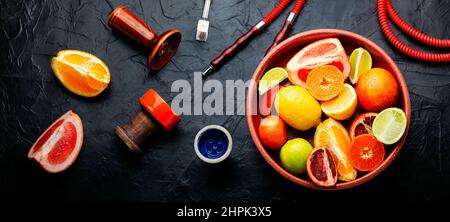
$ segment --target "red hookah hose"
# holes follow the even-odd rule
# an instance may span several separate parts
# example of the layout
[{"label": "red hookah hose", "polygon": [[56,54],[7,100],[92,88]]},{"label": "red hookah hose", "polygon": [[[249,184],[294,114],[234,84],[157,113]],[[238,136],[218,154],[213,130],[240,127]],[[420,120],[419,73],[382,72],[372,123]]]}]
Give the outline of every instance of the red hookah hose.
[{"label": "red hookah hose", "polygon": [[450,62],[450,53],[431,53],[411,48],[398,39],[395,34],[392,30],[389,24],[387,13],[396,25],[402,30],[412,37],[424,43],[432,46],[441,47],[450,47],[450,40],[442,39],[435,38],[422,33],[411,26],[399,17],[392,5],[390,0],[378,0],[378,16],[381,27],[385,35],[388,39],[394,46],[396,48],[403,53],[409,56],[420,60],[432,62]]},{"label": "red hookah hose", "polygon": [[426,44],[437,47],[450,47],[450,40],[448,39],[441,39],[430,36],[416,30],[406,22],[402,19],[399,16],[393,7],[391,1],[387,1],[387,11],[389,16],[396,25],[402,30],[412,37]]},{"label": "red hookah hose", "polygon": [[262,20],[266,25],[268,25],[274,21],[284,9],[288,6],[291,1],[292,0],[280,0],[280,1],[270,13],[265,16]]},{"label": "red hookah hose", "polygon": [[287,38],[289,35],[289,33],[292,29],[297,16],[298,16],[306,0],[297,0],[291,12],[280,30],[274,38],[273,42],[272,43],[268,48],[266,52],[266,54],[268,53],[274,48]]},{"label": "red hookah hose", "polygon": [[306,0],[297,0],[292,11],[291,12],[297,15],[299,14]]}]

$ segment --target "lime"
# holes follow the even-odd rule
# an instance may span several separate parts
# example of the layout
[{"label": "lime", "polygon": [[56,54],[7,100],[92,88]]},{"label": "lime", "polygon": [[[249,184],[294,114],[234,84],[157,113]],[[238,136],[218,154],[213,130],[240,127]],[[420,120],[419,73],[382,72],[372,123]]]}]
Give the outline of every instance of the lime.
[{"label": "lime", "polygon": [[381,142],[385,144],[390,145],[398,142],[405,132],[407,121],[406,115],[404,111],[398,108],[387,108],[377,115],[374,120],[372,128],[373,128],[373,133],[376,138]]},{"label": "lime", "polygon": [[288,74],[286,70],[283,68],[279,67],[275,67],[266,72],[262,77],[259,82],[258,88],[259,94],[259,95],[263,95],[265,93],[273,87],[278,85],[283,81],[288,78]]},{"label": "lime", "polygon": [[365,72],[371,69],[372,67],[372,59],[370,53],[366,50],[362,48],[357,48],[351,53],[350,58],[350,63],[352,68],[350,73],[349,78],[352,84],[356,84],[360,76]]},{"label": "lime", "polygon": [[294,174],[300,175],[306,173],[306,163],[309,156],[313,148],[311,144],[307,140],[300,138],[296,138],[288,141],[282,146],[280,153],[280,157],[281,163],[286,170]]}]

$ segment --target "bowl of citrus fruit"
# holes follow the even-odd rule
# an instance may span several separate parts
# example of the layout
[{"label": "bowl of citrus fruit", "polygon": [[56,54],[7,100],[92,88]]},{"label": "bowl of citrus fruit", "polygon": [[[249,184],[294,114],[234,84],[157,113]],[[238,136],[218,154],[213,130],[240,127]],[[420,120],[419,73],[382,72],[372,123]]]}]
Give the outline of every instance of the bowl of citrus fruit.
[{"label": "bowl of citrus fruit", "polygon": [[286,40],[266,55],[255,70],[247,93],[246,108],[247,122],[252,139],[261,155],[278,173],[297,184],[316,189],[335,190],[353,187],[369,181],[384,170],[395,158],[404,144],[409,126],[411,109],[408,88],[400,70],[386,52],[373,42],[366,38],[352,32],[332,29],[320,29],[300,33]]}]

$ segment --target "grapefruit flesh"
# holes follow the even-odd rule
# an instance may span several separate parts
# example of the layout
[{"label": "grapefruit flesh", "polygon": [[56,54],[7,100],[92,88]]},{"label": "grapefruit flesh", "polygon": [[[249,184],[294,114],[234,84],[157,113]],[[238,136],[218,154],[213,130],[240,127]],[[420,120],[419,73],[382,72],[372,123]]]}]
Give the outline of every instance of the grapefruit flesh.
[{"label": "grapefruit flesh", "polygon": [[76,144],[76,138],[77,136],[76,129],[73,123],[69,122],[67,122],[64,126],[63,125],[64,129],[65,136],[61,137],[61,138],[55,145],[53,149],[49,152],[48,157],[48,161],[52,164],[58,164],[63,163],[74,149]]},{"label": "grapefruit flesh", "polygon": [[77,157],[82,145],[83,139],[83,129],[81,120],[78,115],[70,111],[62,116],[57,120],[42,134],[31,148],[28,154],[28,158],[36,161],[47,171],[53,173],[61,172],[71,166]]},{"label": "grapefruit flesh", "polygon": [[298,52],[295,56],[291,58],[287,64],[286,68],[288,72],[288,78],[292,84],[304,87],[306,86],[306,81],[310,71],[315,68],[320,66],[327,65],[332,65],[338,68],[343,74],[345,79],[347,79],[351,71],[351,67],[346,53],[340,41],[336,38],[329,38],[314,42],[308,45]]},{"label": "grapefruit flesh", "polygon": [[58,127],[64,122],[62,119],[61,119],[52,124],[49,128],[40,139],[36,142],[35,149],[33,149],[33,153],[35,153],[41,150],[41,149],[44,144]]}]

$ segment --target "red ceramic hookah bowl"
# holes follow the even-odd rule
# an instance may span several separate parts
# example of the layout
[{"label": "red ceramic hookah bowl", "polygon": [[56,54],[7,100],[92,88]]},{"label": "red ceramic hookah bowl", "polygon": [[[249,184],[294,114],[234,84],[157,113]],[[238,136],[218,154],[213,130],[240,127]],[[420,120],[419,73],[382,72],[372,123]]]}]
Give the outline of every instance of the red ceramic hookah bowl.
[{"label": "red ceramic hookah bowl", "polygon": [[125,35],[135,40],[150,49],[150,54],[148,58],[148,66],[152,71],[156,72],[160,70],[168,63],[175,53],[181,41],[182,36],[180,31],[177,29],[171,29],[159,35],[123,5],[119,5],[110,15],[108,21],[108,25],[116,31]]},{"label": "red ceramic hookah bowl", "polygon": [[138,100],[143,108],[144,109],[137,113],[131,121],[126,124],[123,128],[117,125],[115,128],[116,133],[124,142],[133,153],[138,154],[142,153],[141,145],[146,141],[146,139],[154,135],[159,132],[171,132],[180,121],[180,118],[171,108],[159,95],[155,90],[150,89]]}]

